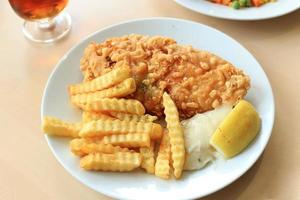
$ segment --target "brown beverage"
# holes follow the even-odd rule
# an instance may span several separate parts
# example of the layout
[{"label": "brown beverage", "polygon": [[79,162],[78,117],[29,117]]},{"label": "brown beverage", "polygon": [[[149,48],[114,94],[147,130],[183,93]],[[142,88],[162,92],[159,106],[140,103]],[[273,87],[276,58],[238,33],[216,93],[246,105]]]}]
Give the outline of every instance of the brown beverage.
[{"label": "brown beverage", "polygon": [[60,13],[65,7],[68,1],[69,0],[9,0],[10,3],[12,7],[19,16],[27,20],[36,20],[53,17]]}]

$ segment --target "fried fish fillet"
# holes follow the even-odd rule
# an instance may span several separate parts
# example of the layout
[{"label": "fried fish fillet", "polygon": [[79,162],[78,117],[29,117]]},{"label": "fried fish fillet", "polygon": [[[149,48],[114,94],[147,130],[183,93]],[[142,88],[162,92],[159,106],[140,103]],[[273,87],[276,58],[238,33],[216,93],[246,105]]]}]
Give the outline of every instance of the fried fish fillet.
[{"label": "fried fish fillet", "polygon": [[234,103],[245,96],[250,86],[250,78],[230,63],[219,57],[211,53],[204,51],[195,49],[190,46],[178,45],[176,41],[170,38],[159,36],[146,36],[134,34],[121,37],[117,37],[108,39],[102,43],[92,43],[88,45],[81,60],[81,68],[86,82],[110,71],[113,68],[127,65],[131,67],[131,72],[137,84],[137,91],[127,97],[137,99],[143,103],[148,112],[159,116],[163,115],[162,96],[164,91],[168,92],[173,100],[176,104],[181,118],[187,118],[199,113],[214,109],[220,105],[226,103]]}]

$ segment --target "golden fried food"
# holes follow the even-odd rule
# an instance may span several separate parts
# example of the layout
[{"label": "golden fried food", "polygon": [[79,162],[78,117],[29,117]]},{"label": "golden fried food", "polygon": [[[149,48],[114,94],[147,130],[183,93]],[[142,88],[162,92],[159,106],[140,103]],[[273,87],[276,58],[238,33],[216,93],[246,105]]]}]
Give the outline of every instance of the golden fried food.
[{"label": "golden fried food", "polygon": [[150,147],[142,147],[140,148],[140,152],[142,159],[141,168],[145,169],[147,173],[154,174],[155,170],[155,166],[154,149],[155,143],[153,140],[150,145]]},{"label": "golden fried food", "polygon": [[168,132],[166,130],[165,133],[163,135],[160,145],[159,150],[156,161],[155,166],[155,175],[164,179],[168,179],[170,178],[171,160],[171,150]]},{"label": "golden fried food", "polygon": [[133,99],[127,99],[107,98],[103,98],[93,102],[88,102],[84,104],[78,104],[77,106],[83,110],[85,111],[98,112],[111,112],[109,111],[118,112],[128,113],[131,114],[142,115],[145,113],[145,109],[143,105],[138,101]]},{"label": "golden fried food", "polygon": [[134,92],[135,92],[136,88],[135,80],[133,78],[129,78],[114,86],[113,87],[91,93],[86,93],[74,95],[71,96],[71,102],[76,105],[77,104],[82,104],[96,102],[94,101],[100,100],[103,98],[113,98],[113,97],[117,98],[124,97]]},{"label": "golden fried food", "polygon": [[130,171],[134,169],[139,167],[141,163],[141,157],[139,153],[125,152],[119,152],[111,154],[100,153],[96,153],[90,154],[80,159],[80,166],[85,169],[88,170],[92,170],[111,171],[118,171],[122,172],[126,171]]},{"label": "golden fried food", "polygon": [[126,79],[130,77],[130,71],[128,67],[124,67],[120,68],[117,68],[108,73],[103,75],[96,78],[91,81],[74,85],[70,85],[68,88],[70,96],[71,95],[93,92],[105,89],[117,84]]},{"label": "golden fried food", "polygon": [[139,115],[129,114],[117,112],[110,112],[109,114],[114,117],[121,120],[125,121],[142,122],[152,122],[156,120],[157,120],[157,116],[153,116],[148,114],[144,115]]},{"label": "golden fried food", "polygon": [[81,60],[81,67],[86,83],[116,68],[123,66],[130,66],[131,72],[137,83],[137,90],[129,97],[137,99],[142,102],[148,112],[161,117],[163,113],[162,96],[164,91],[168,92],[175,103],[182,118],[189,118],[197,113],[201,113],[215,108],[224,103],[234,103],[245,95],[250,86],[250,80],[242,71],[236,68],[230,63],[211,53],[195,49],[190,46],[185,46],[177,44],[173,39],[160,36],[155,36],[151,37],[133,34],[126,36],[112,38],[98,44],[92,43],[85,49],[84,54]]},{"label": "golden fried food", "polygon": [[150,135],[147,133],[126,133],[128,134],[109,135],[103,137],[102,142],[105,144],[111,144],[116,146],[132,148],[141,147],[150,147]]},{"label": "golden fried food", "polygon": [[183,132],[183,128],[180,123],[178,111],[175,104],[169,95],[165,92],[163,95],[163,100],[164,112],[166,116],[167,127],[169,135],[171,148],[171,155],[173,163],[174,173],[174,175],[177,179],[180,178],[183,168],[185,160],[185,145]]},{"label": "golden fried food", "polygon": [[[170,179],[173,170],[176,180],[181,177],[186,158],[185,145],[183,130],[180,120],[214,109],[225,104],[235,104],[245,96],[250,86],[250,78],[230,63],[211,53],[195,49],[190,46],[179,45],[173,39],[160,36],[146,36],[134,34],[121,37],[110,38],[101,43],[92,43],[88,45],[80,62],[80,67],[85,79],[81,83],[68,86],[71,103],[82,110],[82,121],[78,123],[70,123],[51,117],[44,117],[42,128],[46,134],[61,136],[77,137],[70,142],[70,151],[80,157],[80,166],[86,170],[113,171],[130,171],[140,167],[150,174],[154,174],[162,179]],[[239,103],[234,109],[238,110],[223,122],[210,141],[211,145],[228,157],[233,156],[245,147],[254,137],[258,129],[258,123],[251,126],[250,122],[257,121],[254,110],[245,104],[239,109]],[[234,128],[232,122],[242,113],[252,115],[251,119],[241,119],[242,124]],[[240,132],[247,124],[250,128],[246,135]],[[156,159],[155,143],[160,142],[158,153]],[[166,130],[162,120],[165,114]],[[245,138],[244,142],[239,142],[239,138]],[[228,145],[228,141],[233,142],[234,146]]]},{"label": "golden fried food", "polygon": [[162,135],[162,129],[161,125],[155,123],[147,122],[136,122],[116,120],[110,120],[106,119],[108,120],[101,120],[93,121],[83,124],[83,126],[79,133],[80,138],[81,137],[102,137],[108,135],[122,134],[135,133],[142,133],[149,134],[150,138],[153,139],[160,139]]},{"label": "golden fried food", "polygon": [[82,114],[82,122],[84,123],[95,120],[100,120],[100,119],[104,120],[108,119],[113,120],[114,118],[105,114],[97,112],[95,112],[83,111]]},{"label": "golden fried food", "polygon": [[84,156],[88,154],[95,153],[108,153],[125,152],[129,152],[130,150],[126,148],[122,148],[118,146],[114,146],[110,144],[104,144],[98,139],[77,138],[76,138],[70,141],[70,148],[73,153],[78,156]]},{"label": "golden fried food", "polygon": [[81,129],[82,125],[81,123],[74,123],[66,122],[56,118],[48,116],[47,116],[43,118],[42,127],[43,132],[46,134],[58,136],[69,137],[79,137],[79,133]]}]

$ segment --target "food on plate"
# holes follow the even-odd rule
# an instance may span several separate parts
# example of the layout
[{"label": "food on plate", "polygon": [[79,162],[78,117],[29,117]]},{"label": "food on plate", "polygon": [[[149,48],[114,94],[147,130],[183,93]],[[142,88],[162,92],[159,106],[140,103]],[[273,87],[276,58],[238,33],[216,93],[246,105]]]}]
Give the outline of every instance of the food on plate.
[{"label": "food on plate", "polygon": [[106,74],[91,81],[74,85],[70,85],[68,89],[70,95],[93,92],[102,90],[110,87],[117,84],[130,77],[130,69],[127,67],[121,67]]},{"label": "food on plate", "polygon": [[[250,86],[250,80],[248,76],[228,62],[208,52],[177,44],[173,39],[160,36],[145,36],[132,34],[127,36],[108,39],[101,44],[91,43],[85,50],[81,63],[81,67],[84,77],[83,83],[69,85],[68,90],[71,104],[82,110],[82,118],[80,122],[74,123],[64,121],[53,117],[45,116],[42,125],[43,131],[48,135],[74,137],[70,142],[70,149],[73,154],[80,157],[80,165],[84,170],[118,171],[122,172],[142,168],[148,173],[164,179],[169,179],[173,175],[178,180],[181,176],[183,170],[200,169],[213,159],[215,148],[227,157],[233,156],[245,148],[258,132],[258,115],[252,106],[242,99],[246,94]],[[233,104],[235,108],[231,111]]]},{"label": "food on plate", "polygon": [[100,120],[88,122],[83,124],[81,129],[79,133],[79,136],[84,138],[89,137],[102,137],[108,135],[120,134],[137,133],[142,133],[149,134],[152,139],[160,139],[162,134],[162,128],[160,124],[149,122],[140,122],[124,121],[116,119],[114,120],[101,120],[100,118]]},{"label": "food on plate", "polygon": [[73,123],[65,122],[59,119],[52,117],[47,116],[43,118],[42,124],[42,128],[43,132],[48,133],[46,134],[52,135],[68,137],[78,137],[81,129],[82,125],[81,123]]},{"label": "food on plate", "polygon": [[155,175],[159,177],[164,179],[168,179],[170,178],[171,162],[171,148],[169,136],[167,132],[168,131],[165,131],[161,140],[158,153],[156,160],[155,167]]},{"label": "food on plate", "polygon": [[166,124],[167,122],[167,128],[170,140],[171,150],[172,165],[174,169],[174,175],[177,179],[181,176],[185,159],[185,149],[184,142],[183,129],[180,123],[178,111],[175,104],[169,95],[165,92],[163,95],[163,102]]},{"label": "food on plate", "polygon": [[222,105],[214,110],[199,114],[196,115],[189,119],[185,120],[181,122],[184,129],[184,135],[186,151],[186,158],[184,168],[186,170],[193,170],[203,168],[205,165],[213,160],[215,156],[215,152],[212,148],[209,143],[211,137],[220,124],[229,113],[232,109],[232,105]]},{"label": "food on plate", "polygon": [[271,2],[275,2],[277,0],[208,0],[210,1],[219,4],[225,5],[231,7],[235,9],[238,9],[246,7],[258,7],[264,4]]},{"label": "food on plate", "polygon": [[155,170],[155,158],[154,151],[155,143],[153,140],[150,145],[150,147],[141,147],[139,150],[142,158],[141,167],[141,168],[145,169],[147,173],[154,174]]},{"label": "food on plate", "polygon": [[93,153],[101,152],[102,153],[113,153],[125,151],[123,152],[129,152],[130,150],[126,148],[121,148],[118,146],[114,146],[111,144],[103,144],[101,140],[99,139],[94,139],[80,138],[76,138],[70,141],[70,148],[73,153],[78,156],[84,156]]},{"label": "food on plate", "polygon": [[74,95],[71,96],[71,102],[76,105],[77,104],[93,103],[94,102],[100,99],[105,98],[109,98],[118,97],[116,98],[124,97],[132,93],[136,90],[136,87],[135,82],[133,78],[129,78],[114,86],[110,88],[98,91],[91,93],[85,93]]},{"label": "food on plate", "polygon": [[139,167],[141,163],[141,157],[139,153],[133,152],[119,152],[110,154],[100,153],[95,153],[89,154],[85,156],[80,159],[80,166],[85,169],[88,170],[93,170],[112,171],[121,171],[119,172],[127,171],[131,171],[134,169]]},{"label": "food on plate", "polygon": [[211,139],[210,144],[223,155],[227,158],[233,157],[238,154],[249,145],[251,141],[255,138],[258,133],[260,129],[260,118],[254,107],[248,102],[242,99],[232,110],[216,130]]},{"label": "food on plate", "polygon": [[85,83],[89,83],[112,70],[124,66],[130,67],[131,74],[136,81],[137,88],[135,92],[129,96],[140,101],[145,107],[148,113],[153,114],[159,117],[163,116],[162,96],[165,91],[171,96],[177,107],[181,118],[188,118],[200,113],[213,109],[224,103],[234,103],[238,100],[243,98],[250,86],[250,78],[230,63],[219,57],[206,51],[198,50],[190,46],[178,45],[176,41],[170,38],[159,36],[146,36],[133,34],[120,37],[116,37],[108,39],[101,43],[92,43],[88,45],[81,60],[81,69],[85,78]]},{"label": "food on plate", "polygon": [[84,123],[95,120],[100,120],[100,119],[104,120],[108,119],[112,120],[115,119],[115,118],[103,113],[95,112],[83,111],[82,114],[82,122]]},{"label": "food on plate", "polygon": [[156,120],[157,120],[157,116],[153,116],[148,114],[142,115],[129,114],[125,113],[115,112],[109,112],[110,115],[120,120],[126,121],[141,122],[152,122]]},{"label": "food on plate", "polygon": [[83,110],[87,111],[96,112],[112,112],[110,111],[117,112],[127,113],[131,114],[142,115],[145,113],[145,109],[143,105],[139,101],[132,99],[127,99],[107,98],[103,98],[93,102],[88,102],[84,104],[74,104]]},{"label": "food on plate", "polygon": [[148,133],[144,133],[134,132],[136,133],[131,133],[115,135],[108,135],[104,136],[102,140],[104,144],[111,144],[116,146],[125,147],[129,147],[133,148],[138,147],[150,147],[150,134]]}]

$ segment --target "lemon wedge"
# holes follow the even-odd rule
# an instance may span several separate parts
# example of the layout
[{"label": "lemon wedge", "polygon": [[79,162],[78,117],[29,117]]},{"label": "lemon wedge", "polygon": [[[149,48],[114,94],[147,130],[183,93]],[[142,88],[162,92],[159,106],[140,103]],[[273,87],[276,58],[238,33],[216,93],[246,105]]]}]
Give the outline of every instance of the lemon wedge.
[{"label": "lemon wedge", "polygon": [[212,136],[210,140],[210,145],[211,145],[226,158],[230,158],[238,154],[249,145],[250,142],[255,138],[259,131],[261,122],[258,114],[254,107],[248,102],[242,99],[231,111],[220,124],[217,129]]}]

